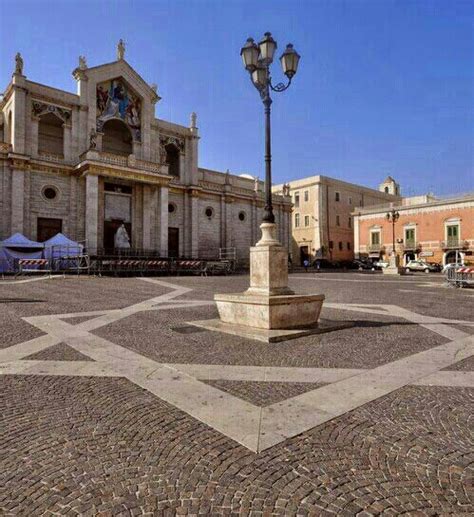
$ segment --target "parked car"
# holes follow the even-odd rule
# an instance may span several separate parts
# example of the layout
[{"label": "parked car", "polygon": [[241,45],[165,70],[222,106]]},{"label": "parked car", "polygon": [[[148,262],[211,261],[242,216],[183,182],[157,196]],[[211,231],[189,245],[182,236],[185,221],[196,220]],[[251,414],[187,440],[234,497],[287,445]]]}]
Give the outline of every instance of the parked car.
[{"label": "parked car", "polygon": [[373,265],[377,270],[381,270],[388,267],[389,266],[389,262],[380,260],[375,262],[374,263]]},{"label": "parked car", "polygon": [[364,270],[372,270],[374,266],[372,262],[357,259],[352,262],[352,267],[353,269]]},{"label": "parked car", "polygon": [[436,272],[440,271],[437,265],[431,264],[422,260],[410,260],[405,267],[406,272],[424,271],[425,273]]}]

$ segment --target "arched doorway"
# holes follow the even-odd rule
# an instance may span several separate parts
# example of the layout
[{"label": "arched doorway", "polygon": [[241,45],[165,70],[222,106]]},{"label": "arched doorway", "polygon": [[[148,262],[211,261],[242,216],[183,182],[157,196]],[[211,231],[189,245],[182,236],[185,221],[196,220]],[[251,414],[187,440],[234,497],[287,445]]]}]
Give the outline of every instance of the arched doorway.
[{"label": "arched doorway", "polygon": [[464,254],[461,252],[457,250],[454,250],[447,252],[444,257],[444,265],[446,265],[452,263],[456,263],[460,264],[464,263]]},{"label": "arched doorway", "polygon": [[128,156],[133,153],[132,135],[129,129],[125,123],[117,119],[111,119],[104,123],[102,130],[103,135],[102,140],[102,151],[117,155]]}]

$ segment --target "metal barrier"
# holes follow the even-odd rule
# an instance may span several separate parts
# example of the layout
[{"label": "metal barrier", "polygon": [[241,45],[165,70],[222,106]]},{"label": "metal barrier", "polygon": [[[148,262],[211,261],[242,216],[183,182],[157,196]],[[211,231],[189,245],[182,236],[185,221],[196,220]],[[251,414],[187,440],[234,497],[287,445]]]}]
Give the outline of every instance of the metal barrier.
[{"label": "metal barrier", "polygon": [[461,267],[450,269],[447,272],[446,279],[449,285],[460,288],[465,287],[474,287],[474,267],[461,266]]},{"label": "metal barrier", "polygon": [[47,259],[18,259],[17,264],[17,271],[16,275],[19,275],[27,273],[39,273],[43,274],[47,273],[51,274],[52,271],[50,261]]}]

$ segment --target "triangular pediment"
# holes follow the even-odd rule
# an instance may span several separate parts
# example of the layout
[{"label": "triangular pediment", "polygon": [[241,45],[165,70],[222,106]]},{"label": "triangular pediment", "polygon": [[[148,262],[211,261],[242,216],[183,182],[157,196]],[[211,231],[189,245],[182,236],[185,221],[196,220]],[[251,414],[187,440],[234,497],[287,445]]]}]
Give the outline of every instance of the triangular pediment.
[{"label": "triangular pediment", "polygon": [[88,80],[98,84],[112,79],[122,78],[135,92],[139,96],[146,102],[156,103],[160,98],[152,87],[129,65],[124,59],[88,68],[84,72]]}]

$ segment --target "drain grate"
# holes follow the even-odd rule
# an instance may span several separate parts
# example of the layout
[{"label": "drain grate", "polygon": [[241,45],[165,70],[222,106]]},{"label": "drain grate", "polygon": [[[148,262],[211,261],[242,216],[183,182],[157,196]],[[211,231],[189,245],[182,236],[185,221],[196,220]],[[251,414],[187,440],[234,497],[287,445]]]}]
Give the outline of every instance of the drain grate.
[{"label": "drain grate", "polygon": [[183,334],[190,334],[207,331],[205,330],[207,329],[197,327],[192,325],[185,325],[181,326],[171,327],[171,330]]}]

